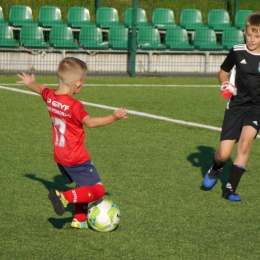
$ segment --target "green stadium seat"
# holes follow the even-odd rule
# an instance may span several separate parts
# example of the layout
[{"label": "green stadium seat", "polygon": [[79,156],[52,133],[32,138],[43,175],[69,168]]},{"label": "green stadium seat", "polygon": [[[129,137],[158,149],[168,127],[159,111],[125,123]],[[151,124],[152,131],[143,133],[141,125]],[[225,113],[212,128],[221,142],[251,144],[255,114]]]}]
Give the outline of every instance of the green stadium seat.
[{"label": "green stadium seat", "polygon": [[228,50],[232,49],[233,46],[239,44],[244,44],[245,42],[244,34],[243,33],[240,29],[234,28],[226,28],[228,29],[224,29],[222,35],[222,44],[223,48]]},{"label": "green stadium seat", "polygon": [[154,10],[152,14],[152,22],[151,22],[154,27],[160,30],[167,30],[168,28],[175,27],[177,26],[175,22],[174,13],[171,9],[163,8],[158,8]]},{"label": "green stadium seat", "polygon": [[58,26],[63,24],[62,18],[61,16],[61,12],[59,8],[54,6],[42,6],[41,8],[40,6],[38,17],[38,25],[42,27],[50,28],[54,26]]},{"label": "green stadium seat", "polygon": [[231,23],[230,22],[230,18],[229,14],[226,10],[218,9],[213,9],[208,12],[208,14],[207,23],[208,27],[216,31],[223,31],[224,29],[232,27]]},{"label": "green stadium seat", "polygon": [[2,9],[1,5],[0,7],[0,26],[3,25],[7,25],[9,24],[5,21]]},{"label": "green stadium seat", "polygon": [[8,21],[10,26],[17,27],[21,27],[25,25],[31,25],[35,23],[33,19],[32,11],[30,7],[23,5],[12,5],[9,11]]},{"label": "green stadium seat", "polygon": [[247,18],[253,11],[251,10],[238,10],[235,15],[235,19],[234,26],[239,29],[241,30],[245,30],[244,29],[246,25],[245,23]]},{"label": "green stadium seat", "polygon": [[70,27],[64,26],[60,25],[62,26],[54,26],[50,29],[49,42],[50,46],[55,48],[62,49],[76,49],[80,46],[74,42],[74,38],[72,30]]},{"label": "green stadium seat", "polygon": [[185,29],[189,31],[194,31],[198,28],[200,28],[204,27],[204,24],[203,24],[201,11],[197,9],[184,9],[181,11],[180,18],[180,26]]},{"label": "green stadium seat", "polygon": [[49,44],[47,44],[44,40],[44,36],[42,28],[37,26],[24,26],[21,28],[20,35],[20,45],[24,46],[26,48],[49,48]]},{"label": "green stadium seat", "polygon": [[138,47],[142,49],[143,50],[162,50],[166,49],[166,45],[161,44],[161,40],[160,35],[158,29],[154,28],[150,26],[151,27],[141,27],[138,32],[137,39],[137,41]]},{"label": "green stadium seat", "polygon": [[[145,27],[149,26],[147,20],[146,11],[144,9],[138,8],[137,9],[137,29],[142,28],[140,27]],[[133,11],[132,8],[128,8],[125,10],[124,19],[124,26],[131,29],[132,27],[132,15]]]},{"label": "green stadium seat", "polygon": [[173,50],[194,50],[195,47],[192,45],[190,45],[188,35],[186,30],[180,27],[175,27],[177,28],[171,28],[167,29],[165,40],[165,43],[168,49]]},{"label": "green stadium seat", "polygon": [[200,28],[195,30],[194,41],[193,45],[194,45],[196,49],[204,51],[211,50],[222,50],[223,48],[223,46],[218,45],[217,42],[217,38],[214,30],[206,27],[204,28]]},{"label": "green stadium seat", "polygon": [[100,28],[108,29],[115,26],[117,27],[120,26],[119,20],[118,13],[116,9],[111,7],[101,7],[97,9],[96,16],[96,26]]},{"label": "green stadium seat", "polygon": [[80,28],[86,26],[91,26],[91,25],[95,26],[95,25],[91,23],[90,14],[88,9],[83,7],[71,7],[68,9],[67,24],[68,26],[74,28]]},{"label": "green stadium seat", "polygon": [[5,25],[1,25],[0,28],[0,47],[9,47],[13,48],[15,47],[19,47],[19,43],[17,42],[15,42],[12,27],[7,24]]},{"label": "green stadium seat", "polygon": [[108,36],[108,39],[109,45],[112,49],[117,50],[127,50],[129,47],[129,32],[128,28],[122,27],[122,26],[120,27],[114,27],[110,28]]},{"label": "green stadium seat", "polygon": [[79,45],[84,49],[94,49],[96,50],[109,49],[109,47],[108,42],[103,42],[103,36],[100,28],[91,26],[89,27],[83,27],[80,29],[79,36]]}]

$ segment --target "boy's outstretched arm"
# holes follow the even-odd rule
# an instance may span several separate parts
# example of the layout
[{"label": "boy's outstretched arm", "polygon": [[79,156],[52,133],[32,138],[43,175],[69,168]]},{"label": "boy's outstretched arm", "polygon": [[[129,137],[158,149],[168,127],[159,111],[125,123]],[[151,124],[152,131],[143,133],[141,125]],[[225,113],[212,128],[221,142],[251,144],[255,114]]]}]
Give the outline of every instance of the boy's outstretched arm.
[{"label": "boy's outstretched arm", "polygon": [[115,122],[121,119],[126,119],[128,118],[126,109],[125,108],[121,108],[117,110],[116,110],[110,115],[102,117],[95,117],[87,116],[84,118],[82,123],[87,127],[90,128],[98,127],[107,125]]},{"label": "boy's outstretched arm", "polygon": [[35,83],[35,77],[32,73],[32,75],[25,74],[27,73],[22,72],[22,74],[17,74],[18,77],[22,79],[21,81],[17,81],[18,84],[23,84],[25,85],[34,92],[35,92],[41,95],[42,90],[46,87],[44,85],[39,83]]}]

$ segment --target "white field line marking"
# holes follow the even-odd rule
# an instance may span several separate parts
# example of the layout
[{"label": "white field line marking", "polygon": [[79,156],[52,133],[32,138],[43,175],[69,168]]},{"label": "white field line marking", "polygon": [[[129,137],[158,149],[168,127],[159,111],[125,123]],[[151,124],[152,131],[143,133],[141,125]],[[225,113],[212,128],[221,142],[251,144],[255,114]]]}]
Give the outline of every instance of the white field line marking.
[{"label": "white field line marking", "polygon": [[[159,87],[178,88],[182,87],[193,88],[220,88],[220,85],[173,85],[164,85],[156,84],[158,85],[150,84],[145,84],[147,85],[141,84],[89,84],[87,83],[83,85],[85,86],[84,87],[92,86],[90,87],[100,87],[98,86],[105,87]],[[7,86],[21,86],[21,84],[2,83],[1,83],[2,85]],[[58,84],[45,84],[43,85],[50,86],[58,86]]]},{"label": "white field line marking", "polygon": [[[129,115],[130,114],[146,117],[174,123],[202,128],[218,131],[221,131],[221,128],[212,126],[206,125],[190,122],[185,122],[187,121],[173,119],[161,116],[157,116],[155,115],[142,112],[140,112],[132,110],[127,110]],[[39,96],[40,97],[41,96],[33,92],[19,89],[0,86],[0,89],[3,89],[21,93],[26,94]],[[115,110],[119,108],[104,105],[91,103],[89,102],[81,101],[84,105],[101,108],[111,110]],[[260,138],[260,135],[258,135],[257,138]]]}]

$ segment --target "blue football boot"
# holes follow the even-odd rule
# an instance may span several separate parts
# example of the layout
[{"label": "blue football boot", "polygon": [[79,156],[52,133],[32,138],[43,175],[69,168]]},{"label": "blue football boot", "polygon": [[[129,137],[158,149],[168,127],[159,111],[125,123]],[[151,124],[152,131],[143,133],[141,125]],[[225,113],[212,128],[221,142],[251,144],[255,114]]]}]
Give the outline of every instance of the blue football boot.
[{"label": "blue football boot", "polygon": [[237,194],[236,194],[234,190],[230,189],[226,189],[224,193],[224,196],[223,197],[228,200],[232,202],[238,202],[242,201],[242,198]]},{"label": "blue football boot", "polygon": [[216,184],[218,175],[223,171],[223,167],[219,169],[214,169],[212,165],[211,167],[205,175],[204,178],[204,183],[203,183],[206,188],[211,188]]}]

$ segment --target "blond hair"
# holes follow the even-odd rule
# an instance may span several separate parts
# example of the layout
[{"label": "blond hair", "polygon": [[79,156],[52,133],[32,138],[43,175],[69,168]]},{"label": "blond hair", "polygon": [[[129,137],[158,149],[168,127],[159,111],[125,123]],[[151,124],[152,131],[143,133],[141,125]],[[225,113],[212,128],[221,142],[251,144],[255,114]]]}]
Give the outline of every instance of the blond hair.
[{"label": "blond hair", "polygon": [[257,33],[259,32],[260,26],[260,14],[257,12],[253,12],[255,13],[250,14],[246,20],[246,27],[250,27],[252,28],[252,32]]},{"label": "blond hair", "polygon": [[79,81],[83,81],[86,75],[87,70],[87,66],[86,63],[81,60],[77,58],[71,57],[66,57],[59,63],[58,70],[58,76],[60,81],[64,84],[70,86],[74,84]]}]

